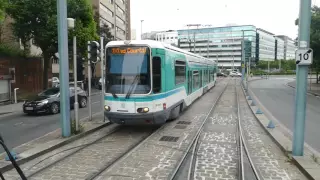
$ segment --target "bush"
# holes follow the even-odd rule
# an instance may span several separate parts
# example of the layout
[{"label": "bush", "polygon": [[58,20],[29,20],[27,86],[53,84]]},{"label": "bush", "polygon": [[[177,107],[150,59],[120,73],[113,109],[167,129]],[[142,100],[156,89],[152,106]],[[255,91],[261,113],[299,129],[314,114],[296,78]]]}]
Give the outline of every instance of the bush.
[{"label": "bush", "polygon": [[12,57],[23,57],[23,51],[20,49],[11,45],[5,44],[0,44],[0,55],[2,55]]},{"label": "bush", "polygon": [[79,123],[79,129],[80,130],[76,131],[76,121],[75,120],[71,120],[71,134],[75,135],[80,133],[84,131],[84,127],[82,126],[80,122]]}]

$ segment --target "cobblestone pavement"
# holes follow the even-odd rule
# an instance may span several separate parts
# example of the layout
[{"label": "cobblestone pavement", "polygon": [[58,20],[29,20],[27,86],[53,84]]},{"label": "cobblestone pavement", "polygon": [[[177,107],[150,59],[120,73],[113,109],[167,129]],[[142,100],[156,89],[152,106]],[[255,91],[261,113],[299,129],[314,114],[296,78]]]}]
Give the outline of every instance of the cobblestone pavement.
[{"label": "cobblestone pavement", "polygon": [[289,159],[272,140],[261,126],[256,120],[249,106],[246,101],[245,97],[240,88],[238,88],[239,93],[240,109],[240,113],[242,124],[243,131],[248,148],[252,159],[259,174],[261,179],[272,180],[305,180],[306,178],[299,170],[296,166],[291,163]]},{"label": "cobblestone pavement", "polygon": [[[171,175],[187,149],[200,126],[210,109],[213,103],[225,86],[225,82],[220,82],[215,88],[211,89],[208,93],[198,100],[176,120],[165,125],[167,126],[157,133],[155,133],[146,141],[133,151],[111,167],[105,171],[98,177],[95,179],[106,180],[112,180],[121,179],[130,180],[134,179],[138,180],[151,179],[149,180],[167,179]],[[166,140],[163,136],[171,136],[171,142],[160,140]]]},{"label": "cobblestone pavement", "polygon": [[236,135],[237,121],[237,111],[236,96],[235,92],[234,82],[231,82],[222,96],[216,107],[209,118],[205,125],[203,130],[200,136],[198,148],[196,155],[196,161],[193,176],[194,174],[194,179],[200,180],[205,179],[219,179],[223,180],[228,179],[236,179],[237,175],[237,168],[238,156]]},{"label": "cobblestone pavement", "polygon": [[[112,125],[110,126],[76,141],[27,163],[21,166],[22,169],[27,176],[32,176],[27,179],[46,180],[50,179],[59,180],[86,179],[101,169],[104,166],[124,153],[129,149],[147,136],[153,131],[152,128],[122,127],[118,125]],[[6,179],[15,179],[20,178],[14,170],[4,173]],[[94,143],[88,146],[82,146],[93,142]],[[50,167],[46,167],[53,163]]]}]

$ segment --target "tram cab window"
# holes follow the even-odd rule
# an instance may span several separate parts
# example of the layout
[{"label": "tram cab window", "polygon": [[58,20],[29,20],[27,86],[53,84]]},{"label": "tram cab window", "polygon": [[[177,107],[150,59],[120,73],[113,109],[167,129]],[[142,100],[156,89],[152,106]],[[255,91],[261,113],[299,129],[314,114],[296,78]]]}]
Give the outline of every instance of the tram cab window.
[{"label": "tram cab window", "polygon": [[153,81],[153,93],[160,93],[161,91],[161,61],[160,57],[153,57],[152,61],[153,65],[152,63],[153,77],[152,75]]}]

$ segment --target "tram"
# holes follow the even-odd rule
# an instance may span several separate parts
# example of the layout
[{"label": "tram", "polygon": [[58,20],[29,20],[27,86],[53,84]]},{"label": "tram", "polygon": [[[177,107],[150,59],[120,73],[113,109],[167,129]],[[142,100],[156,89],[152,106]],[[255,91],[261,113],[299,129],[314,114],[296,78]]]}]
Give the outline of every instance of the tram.
[{"label": "tram", "polygon": [[207,59],[203,57],[161,42],[149,40],[134,40],[130,41],[112,41],[107,44],[105,50],[106,66],[105,97],[104,116],[114,123],[127,125],[142,124],[163,124],[168,120],[177,118],[182,111],[215,85],[217,75],[217,65],[215,61]]}]

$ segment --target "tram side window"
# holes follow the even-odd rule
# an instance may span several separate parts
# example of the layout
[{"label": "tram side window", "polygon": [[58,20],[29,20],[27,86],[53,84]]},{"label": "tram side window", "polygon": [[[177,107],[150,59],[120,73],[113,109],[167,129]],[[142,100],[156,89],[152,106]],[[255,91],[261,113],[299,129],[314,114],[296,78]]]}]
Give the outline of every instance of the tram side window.
[{"label": "tram side window", "polygon": [[161,61],[160,57],[153,57],[152,61],[153,65],[152,63],[153,77],[152,75],[153,79],[153,93],[157,93],[161,92]]},{"label": "tram side window", "polygon": [[199,80],[200,82],[199,77],[199,72],[197,71],[193,71],[193,89],[198,89],[199,87],[200,83]]},{"label": "tram side window", "polygon": [[213,70],[210,70],[210,82],[214,81],[214,75]]},{"label": "tram side window", "polygon": [[186,79],[186,63],[183,61],[178,60],[176,61],[175,62],[175,83],[176,85],[184,83]]}]

